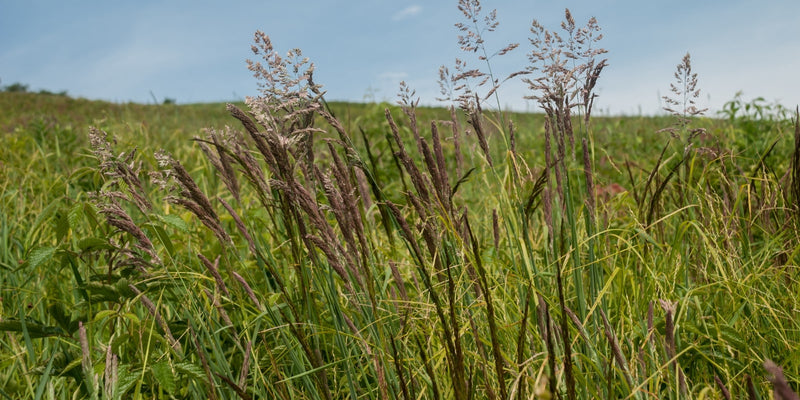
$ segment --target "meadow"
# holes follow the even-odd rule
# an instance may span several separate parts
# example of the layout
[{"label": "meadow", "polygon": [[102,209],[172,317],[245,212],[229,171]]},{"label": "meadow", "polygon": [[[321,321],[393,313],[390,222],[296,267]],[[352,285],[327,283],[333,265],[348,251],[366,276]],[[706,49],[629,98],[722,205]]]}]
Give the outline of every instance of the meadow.
[{"label": "meadow", "polygon": [[[532,25],[531,64],[510,78],[527,80],[541,113],[506,113],[491,107],[504,80],[483,68],[441,68],[443,94],[453,106],[438,108],[420,107],[412,89],[402,84],[397,105],[325,102],[323,87],[313,81],[313,67],[297,50],[280,57],[265,34],[256,33],[252,69],[262,95],[237,104],[115,104],[44,93],[0,92],[0,395],[4,399],[140,398],[343,399],[573,399],[796,398],[800,376],[800,303],[797,268],[800,254],[800,123],[797,114],[761,100],[732,99],[719,115],[707,116],[694,105],[698,82],[688,53],[663,86],[673,85],[667,114],[656,117],[592,116],[593,88],[605,67],[596,20],[578,28],[568,13],[559,31]],[[496,22],[472,2],[462,1],[461,47],[484,67],[516,46],[488,52],[481,37]]]}]

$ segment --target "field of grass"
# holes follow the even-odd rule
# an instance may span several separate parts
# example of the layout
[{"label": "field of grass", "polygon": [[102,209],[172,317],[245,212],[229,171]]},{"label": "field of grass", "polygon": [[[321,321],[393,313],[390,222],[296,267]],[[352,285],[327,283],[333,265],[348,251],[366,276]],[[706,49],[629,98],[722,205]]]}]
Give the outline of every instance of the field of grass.
[{"label": "field of grass", "polygon": [[[417,107],[412,92],[401,90],[401,105],[326,103],[297,58],[276,59],[265,36],[255,36],[267,66],[250,66],[267,82],[260,97],[245,104],[151,105],[105,103],[46,94],[0,93],[0,353],[0,399],[130,398],[393,399],[795,398],[800,378],[800,253],[800,125],[781,108],[734,98],[718,118],[703,117],[683,101],[675,115],[659,117],[588,117],[592,79],[573,83],[574,76],[597,77],[603,68],[588,52],[584,70],[540,69],[542,77],[529,79],[543,109],[541,114],[502,113],[477,107],[477,84],[450,109]],[[465,78],[483,79],[475,73],[450,78],[456,89]],[[588,94],[583,103],[567,93]]]}]

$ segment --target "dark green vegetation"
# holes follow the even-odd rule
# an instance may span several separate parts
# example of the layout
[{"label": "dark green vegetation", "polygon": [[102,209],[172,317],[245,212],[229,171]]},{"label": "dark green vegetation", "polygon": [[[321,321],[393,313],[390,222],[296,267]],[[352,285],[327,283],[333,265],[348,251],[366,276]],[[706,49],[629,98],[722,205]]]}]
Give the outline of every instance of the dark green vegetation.
[{"label": "dark green vegetation", "polygon": [[800,376],[798,273],[800,213],[800,130],[781,110],[735,99],[720,120],[694,116],[685,101],[676,116],[653,118],[586,118],[587,102],[573,104],[567,90],[592,89],[556,68],[544,69],[542,80],[529,79],[545,114],[503,114],[479,110],[471,94],[457,98],[461,110],[416,108],[412,93],[402,91],[401,106],[324,103],[299,58],[276,59],[266,38],[256,35],[268,67],[252,66],[267,83],[261,99],[246,105],[118,105],[43,94],[0,93],[0,290],[0,398],[225,398],[331,399],[348,398],[424,399],[513,398],[769,398],[773,389],[787,398]]}]

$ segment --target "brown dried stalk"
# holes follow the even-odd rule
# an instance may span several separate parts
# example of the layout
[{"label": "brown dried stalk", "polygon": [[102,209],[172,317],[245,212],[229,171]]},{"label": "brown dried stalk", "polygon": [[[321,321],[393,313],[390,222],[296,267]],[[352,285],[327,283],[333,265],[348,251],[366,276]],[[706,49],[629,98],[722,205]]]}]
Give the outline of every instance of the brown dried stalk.
[{"label": "brown dried stalk", "polygon": [[238,337],[238,335],[235,331],[235,329],[232,321],[222,305],[219,303],[218,298],[207,289],[203,289],[205,294],[206,294],[207,298],[212,300],[212,303],[220,315],[220,317],[225,324],[232,329],[234,329],[234,337]]},{"label": "brown dried stalk", "polygon": [[719,377],[719,376],[715,374],[714,377],[715,382],[719,388],[722,393],[723,397],[727,400],[731,400],[731,396],[729,391],[722,381]]},{"label": "brown dried stalk", "polygon": [[224,295],[229,297],[230,294],[218,270],[218,264],[220,257],[216,258],[213,264],[202,254],[198,253],[197,257],[200,259],[204,266],[208,269],[212,276],[215,280],[217,287]]},{"label": "brown dried stalk", "polygon": [[440,200],[447,210],[452,213],[452,209],[451,188],[444,155],[442,147],[441,141],[436,123],[432,120],[431,125],[432,143],[433,151],[436,162],[436,168],[439,174],[438,179],[439,185],[439,196]]},{"label": "brown dried stalk", "polygon": [[119,356],[112,351],[113,345],[112,347],[113,336],[106,347],[106,354],[105,367],[103,376],[104,382],[104,392],[105,398],[113,398],[115,386],[117,387],[119,380],[118,374],[119,368]]},{"label": "brown dried stalk", "polygon": [[688,390],[686,386],[685,377],[677,362],[677,352],[674,334],[674,323],[673,319],[677,303],[659,299],[659,303],[666,313],[665,318],[665,346],[668,357],[670,357],[673,369],[677,375],[679,382],[681,393],[686,394]]},{"label": "brown dried stalk", "polygon": [[[150,256],[153,263],[160,264],[161,262],[157,255],[152,243],[144,232],[133,220],[130,216],[119,204],[114,197],[108,197],[96,196],[95,200],[98,204],[99,211],[106,216],[106,220],[108,224],[120,230],[129,234],[136,239],[137,244],[133,245]],[[148,263],[144,262],[142,263],[134,263],[134,265],[145,265]]]},{"label": "brown dried stalk", "polygon": [[468,110],[469,123],[475,131],[478,141],[480,147],[483,152],[490,167],[493,167],[493,162],[490,154],[486,135],[483,128],[482,121],[482,111],[479,104],[476,102],[476,107]]},{"label": "brown dried stalk", "polygon": [[253,302],[257,309],[263,311],[263,308],[260,302],[255,295],[255,294],[251,287],[241,275],[234,271],[231,272],[233,276],[240,284],[245,291],[252,302]]},{"label": "brown dried stalk", "polygon": [[455,107],[451,106],[449,108],[450,112],[452,133],[453,137],[454,149],[456,160],[456,174],[459,178],[463,176],[464,165],[462,150],[461,152],[460,131],[460,125],[457,117],[455,111]]},{"label": "brown dried stalk", "polygon": [[258,252],[256,248],[254,240],[241,218],[235,211],[229,203],[219,196],[217,199],[223,206],[227,210],[229,214],[233,219],[237,228],[242,235],[248,243],[248,247],[252,254],[257,254]]},{"label": "brown dried stalk", "polygon": [[430,204],[429,188],[430,186],[406,151],[402,141],[399,135],[399,130],[388,108],[385,111],[385,115],[388,122],[398,149],[395,155],[400,161],[403,166],[410,176],[413,184],[419,196],[426,205]]},{"label": "brown dried stalk", "polygon": [[800,397],[791,389],[781,368],[771,360],[768,359],[764,361],[764,367],[769,374],[768,379],[773,385],[774,395],[776,400],[800,400]]},{"label": "brown dried stalk", "polygon": [[206,195],[202,192],[193,179],[188,173],[181,163],[165,152],[162,151],[155,153],[155,157],[162,168],[166,167],[167,169],[161,171],[161,175],[155,173],[153,177],[158,183],[165,187],[168,185],[170,180],[176,184],[172,190],[178,191],[178,195],[170,195],[165,198],[174,204],[180,205],[197,216],[203,224],[211,230],[223,244],[231,244],[233,243],[230,237],[221,225],[219,218]]},{"label": "brown dried stalk", "polygon": [[[233,137],[229,129],[223,134],[209,128],[207,139],[194,138],[206,156],[210,163],[214,166],[225,185],[236,200],[240,202],[240,187],[234,171],[230,152],[223,143],[227,141],[226,138]],[[214,145],[215,151],[212,151],[208,144]]]},{"label": "brown dried stalk", "polygon": [[239,375],[238,386],[246,390],[246,379],[249,372],[250,363],[252,348],[252,340],[247,340],[245,344],[245,351],[242,364],[242,368]]},{"label": "brown dried stalk", "polygon": [[600,314],[603,322],[604,329],[604,333],[611,347],[615,360],[622,370],[624,377],[630,388],[635,386],[628,367],[628,363],[620,348],[618,340],[609,323],[606,315],[602,308],[598,308]]},{"label": "brown dried stalk", "polygon": [[[85,376],[94,382],[95,376],[93,369],[90,350],[87,335],[86,329],[82,321],[78,321],[79,343],[80,343],[81,353],[82,354],[81,363],[83,370]],[[92,388],[93,386],[93,382],[89,382],[89,387]]]}]

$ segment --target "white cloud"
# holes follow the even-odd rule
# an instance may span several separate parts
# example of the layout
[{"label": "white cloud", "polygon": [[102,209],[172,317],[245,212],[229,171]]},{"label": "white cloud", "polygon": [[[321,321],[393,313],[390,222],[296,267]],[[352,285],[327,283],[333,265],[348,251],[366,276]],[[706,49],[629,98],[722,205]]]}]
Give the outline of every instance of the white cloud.
[{"label": "white cloud", "polygon": [[422,7],[418,5],[411,5],[400,11],[396,13],[392,16],[392,20],[397,21],[416,15],[422,11]]}]

